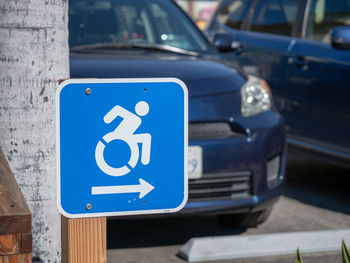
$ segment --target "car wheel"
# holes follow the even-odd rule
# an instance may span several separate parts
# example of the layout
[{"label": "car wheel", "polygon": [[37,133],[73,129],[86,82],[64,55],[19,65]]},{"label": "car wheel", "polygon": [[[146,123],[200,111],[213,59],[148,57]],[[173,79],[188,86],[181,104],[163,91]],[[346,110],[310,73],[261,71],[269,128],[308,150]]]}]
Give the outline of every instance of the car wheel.
[{"label": "car wheel", "polygon": [[225,225],[237,227],[255,227],[263,223],[267,220],[271,213],[272,209],[272,207],[260,211],[241,214],[226,214],[218,215],[218,218],[221,223]]}]

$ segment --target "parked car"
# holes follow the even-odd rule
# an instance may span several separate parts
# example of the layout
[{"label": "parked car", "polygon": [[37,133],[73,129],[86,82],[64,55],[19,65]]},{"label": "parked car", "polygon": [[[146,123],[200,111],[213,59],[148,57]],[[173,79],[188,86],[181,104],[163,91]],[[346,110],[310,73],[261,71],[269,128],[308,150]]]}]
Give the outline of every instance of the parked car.
[{"label": "parked car", "polygon": [[284,148],[284,134],[283,121],[272,106],[270,90],[266,82],[260,79],[243,74],[228,63],[224,64],[215,48],[211,46],[207,39],[185,13],[173,1],[155,0],[140,1],[134,0],[109,0],[97,1],[70,0],[69,12],[70,78],[143,78],[174,77],[182,80],[188,86],[189,96],[189,200],[181,214],[213,213],[220,215],[222,220],[243,225],[256,225],[267,219],[272,207],[283,191],[285,159]]},{"label": "parked car", "polygon": [[240,64],[245,72],[265,79],[270,84],[276,106],[285,120],[288,145],[291,153],[308,153],[328,161],[350,166],[350,102],[350,90],[349,86],[350,78],[350,0],[225,0],[220,3],[207,28],[208,35],[215,38],[217,43],[222,44],[225,38],[226,48],[222,45],[220,49],[227,53],[223,54],[225,59]]}]

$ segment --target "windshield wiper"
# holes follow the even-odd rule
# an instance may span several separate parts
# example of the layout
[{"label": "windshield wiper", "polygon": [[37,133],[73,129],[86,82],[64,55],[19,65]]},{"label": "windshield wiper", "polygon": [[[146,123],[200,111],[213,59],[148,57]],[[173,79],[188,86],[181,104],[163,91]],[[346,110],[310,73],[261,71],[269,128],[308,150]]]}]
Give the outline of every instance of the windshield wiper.
[{"label": "windshield wiper", "polygon": [[145,49],[150,49],[170,52],[180,54],[192,56],[200,56],[200,53],[183,49],[176,47],[171,46],[162,44],[137,43],[136,43],[97,43],[95,44],[81,45],[73,47],[70,50],[74,52],[77,51],[81,51],[91,49],[130,49],[134,48]]}]

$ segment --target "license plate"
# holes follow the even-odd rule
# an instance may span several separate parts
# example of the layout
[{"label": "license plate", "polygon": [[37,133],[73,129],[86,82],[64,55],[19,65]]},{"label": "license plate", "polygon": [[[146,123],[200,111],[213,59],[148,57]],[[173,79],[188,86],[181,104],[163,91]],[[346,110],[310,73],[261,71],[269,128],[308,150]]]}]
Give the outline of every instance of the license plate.
[{"label": "license plate", "polygon": [[188,178],[191,179],[198,179],[202,177],[202,171],[203,167],[202,160],[202,147],[198,146],[189,146],[188,153]]}]

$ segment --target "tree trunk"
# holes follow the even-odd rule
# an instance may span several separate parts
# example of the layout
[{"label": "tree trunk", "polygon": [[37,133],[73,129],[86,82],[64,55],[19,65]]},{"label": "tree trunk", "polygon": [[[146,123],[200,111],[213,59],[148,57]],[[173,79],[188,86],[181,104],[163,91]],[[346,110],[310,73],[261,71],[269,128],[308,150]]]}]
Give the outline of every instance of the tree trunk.
[{"label": "tree trunk", "polygon": [[67,30],[67,17],[68,0],[0,0],[0,146],[7,158],[18,183],[33,214],[34,256],[40,257],[43,262],[60,262],[61,253],[60,240],[60,217],[57,209],[56,200],[55,128],[55,93],[59,79],[69,77],[68,35]]}]

